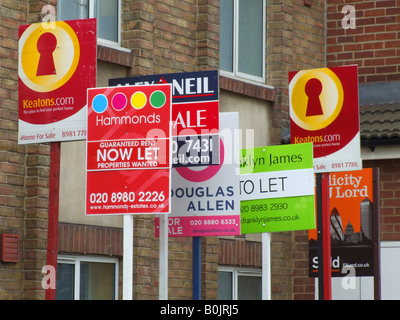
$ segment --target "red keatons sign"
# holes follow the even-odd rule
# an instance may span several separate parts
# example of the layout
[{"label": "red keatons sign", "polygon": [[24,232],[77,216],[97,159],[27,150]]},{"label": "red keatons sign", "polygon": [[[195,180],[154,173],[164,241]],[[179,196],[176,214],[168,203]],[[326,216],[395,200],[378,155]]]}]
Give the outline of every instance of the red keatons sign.
[{"label": "red keatons sign", "polygon": [[85,112],[87,88],[95,87],[96,83],[96,19],[84,19],[86,20],[56,21],[53,29],[46,24],[39,23],[21,26],[19,30],[19,66],[18,70],[19,82],[19,143],[32,143],[86,139],[86,116]]}]

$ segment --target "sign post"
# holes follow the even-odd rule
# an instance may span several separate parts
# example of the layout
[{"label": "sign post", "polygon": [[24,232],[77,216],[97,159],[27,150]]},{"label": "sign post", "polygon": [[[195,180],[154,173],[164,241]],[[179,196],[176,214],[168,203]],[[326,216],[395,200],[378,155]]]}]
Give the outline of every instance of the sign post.
[{"label": "sign post", "polygon": [[192,296],[193,300],[201,300],[201,237],[195,236],[197,237],[192,237],[192,246],[193,250],[192,255],[193,255],[192,259],[193,271],[193,283]]},{"label": "sign post", "polygon": [[[57,265],[59,181],[61,141],[77,140],[86,139],[86,89],[96,85],[96,19],[84,19],[83,20],[57,21],[49,29],[47,23],[38,23],[19,27],[18,85],[19,103],[19,120],[18,143],[23,144],[51,142],[50,151],[49,205],[48,230],[47,265],[51,265],[56,272]],[[48,288],[45,296],[46,300],[56,300],[56,290]]]},{"label": "sign post", "polygon": [[[174,210],[168,217],[168,236],[173,237],[193,237],[193,299],[198,301],[201,297],[201,236],[240,235],[239,186],[238,161],[235,148],[239,145],[237,133],[239,126],[237,113],[220,113],[220,160],[219,165],[200,166],[195,168],[177,167],[172,169],[172,192],[171,199]],[[160,222],[156,218],[156,236],[159,236]]]},{"label": "sign post", "polygon": [[267,232],[263,232],[265,233],[262,233],[262,300],[271,300],[271,233]]},{"label": "sign post", "polygon": [[133,294],[132,286],[133,276],[133,225],[134,227],[133,215],[124,215],[123,220],[123,281],[123,300],[132,300]]},{"label": "sign post", "polygon": [[[202,71],[196,72],[174,73],[123,78],[111,79],[108,84],[112,86],[129,85],[139,85],[162,84],[170,83],[172,88],[172,149],[172,166],[178,168],[197,167],[220,164],[219,119],[219,97],[218,71]],[[193,239],[193,297],[201,298],[201,238],[196,235]],[[167,237],[171,230],[168,226],[168,235],[163,234],[162,218],[155,223],[161,223],[157,226],[156,233],[160,232],[160,265],[165,257],[163,250],[168,249],[161,245],[162,234]],[[160,273],[160,300],[161,298],[161,284],[166,281],[161,281]],[[172,230],[179,230],[182,228],[173,226]]]},{"label": "sign post", "polygon": [[86,183],[86,215],[124,214],[124,263],[123,267],[124,285],[123,295],[124,299],[132,299],[133,237],[133,214],[162,214],[162,229],[160,241],[160,271],[160,299],[168,299],[168,240],[166,229],[166,218],[164,214],[170,213],[170,200],[171,180],[170,169],[171,159],[170,155],[171,87],[169,83],[160,85],[96,88],[88,90],[87,146]]},{"label": "sign post", "polygon": [[[376,168],[366,168],[362,170],[329,173],[329,207],[323,208],[324,212],[322,216],[317,217],[318,230],[309,230],[309,277],[319,277],[322,273],[325,277],[319,289],[320,298],[328,298],[330,292],[326,292],[330,283],[326,279],[326,274],[336,277],[344,277],[348,276],[355,280],[353,277],[369,277],[374,276],[374,280],[378,282],[380,274],[379,269],[379,252],[375,251],[379,244],[379,232],[375,231],[379,223],[379,213],[375,210],[379,209],[377,194],[379,192],[378,175]],[[327,224],[323,217],[330,219],[330,229],[321,231],[328,234],[331,244],[325,245],[320,243],[320,229]],[[332,257],[329,264],[330,268],[326,269],[325,258],[321,257],[321,252]],[[327,190],[326,184],[319,189]],[[379,284],[374,287],[375,294]],[[330,250],[330,256],[325,253]],[[319,273],[322,268],[323,272]]]},{"label": "sign post", "polygon": [[320,300],[331,300],[331,243],[329,205],[329,174],[325,173],[317,173],[316,175],[317,213],[317,230],[318,236],[317,240],[318,252],[318,261],[320,262],[319,269],[322,272],[319,272],[318,283],[319,290],[318,291]]},{"label": "sign post", "polygon": [[270,246],[271,232],[298,230],[315,228],[314,193],[313,151],[311,143],[304,144],[264,147],[242,150],[240,165],[241,227],[243,234],[262,232],[262,299],[267,300],[271,299],[271,250]]},{"label": "sign post", "polygon": [[319,263],[325,265],[319,269],[319,291],[320,299],[331,299],[330,242],[329,193],[329,188],[325,186],[329,184],[329,173],[341,171],[358,170],[362,169],[360,146],[358,94],[358,78],[357,65],[341,67],[313,69],[294,72],[289,72],[289,95],[291,138],[293,144],[308,142],[313,142],[314,158],[314,170],[317,176],[317,214],[319,218],[318,233]]},{"label": "sign post", "polygon": [[160,224],[159,247],[159,288],[159,300],[168,300],[168,215],[160,215]]}]

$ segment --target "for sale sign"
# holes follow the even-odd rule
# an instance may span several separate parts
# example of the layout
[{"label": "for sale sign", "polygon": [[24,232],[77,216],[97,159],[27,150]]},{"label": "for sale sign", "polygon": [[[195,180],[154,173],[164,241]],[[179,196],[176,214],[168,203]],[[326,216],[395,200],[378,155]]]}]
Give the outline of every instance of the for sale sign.
[{"label": "for sale sign", "polygon": [[18,64],[19,88],[19,132],[18,143],[23,144],[58,141],[79,140],[86,138],[86,94],[87,88],[96,86],[96,19],[84,19],[86,20],[57,21],[54,28],[48,28],[48,24],[39,23],[21,26],[19,30],[19,59]]},{"label": "for sale sign", "polygon": [[[374,276],[374,247],[378,246],[374,236],[375,222],[373,209],[376,204],[374,197],[374,190],[379,184],[379,179],[374,176],[373,168],[367,168],[362,170],[330,173],[329,177],[330,215],[331,257],[331,277],[343,277],[348,275],[352,269],[352,276]],[[318,253],[317,242],[318,234],[316,229],[309,230],[309,277],[318,277]]]},{"label": "for sale sign", "polygon": [[[220,134],[220,164],[193,168],[181,167],[172,169],[172,189],[171,200],[173,208],[168,220],[168,232],[170,237],[191,236],[231,236],[240,234],[240,210],[239,187],[238,161],[237,157],[239,150],[237,149],[239,144],[237,132],[239,126],[237,113],[220,113],[220,120],[221,129]],[[158,234],[158,219],[156,219],[156,237]]]},{"label": "for sale sign", "polygon": [[169,201],[170,195],[170,152],[171,86],[165,85],[113,87],[89,89],[88,94],[87,154],[86,209],[87,214],[158,213],[168,213],[170,209]]},{"label": "for sale sign", "polygon": [[289,73],[289,80],[291,140],[292,144],[312,142],[314,147],[314,172],[324,172],[358,170],[362,168],[360,152],[358,82],[357,66],[346,66],[344,67],[326,68],[306,70]]}]

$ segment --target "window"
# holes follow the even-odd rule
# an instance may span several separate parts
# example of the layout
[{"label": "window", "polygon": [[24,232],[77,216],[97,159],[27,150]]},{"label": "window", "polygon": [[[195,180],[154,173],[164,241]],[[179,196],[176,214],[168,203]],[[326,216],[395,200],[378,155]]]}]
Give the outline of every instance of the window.
[{"label": "window", "polygon": [[265,82],[265,0],[220,0],[220,65],[221,73],[230,76],[238,77],[261,82]]},{"label": "window", "polygon": [[262,300],[262,278],[260,270],[246,269],[230,268],[220,267],[218,273],[218,300]]},{"label": "window", "polygon": [[118,260],[112,258],[68,256],[59,256],[57,267],[56,296],[56,300],[116,300],[118,291]]},{"label": "window", "polygon": [[98,40],[100,44],[111,46],[120,46],[120,0],[58,0],[58,20],[68,20],[92,18],[97,18],[98,30]]}]

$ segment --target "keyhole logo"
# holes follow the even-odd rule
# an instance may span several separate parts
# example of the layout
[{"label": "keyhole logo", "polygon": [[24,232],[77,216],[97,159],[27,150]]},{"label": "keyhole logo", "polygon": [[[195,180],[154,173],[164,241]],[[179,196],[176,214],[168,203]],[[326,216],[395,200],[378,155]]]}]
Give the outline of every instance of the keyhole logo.
[{"label": "keyhole logo", "polygon": [[339,115],[343,105],[344,94],[342,85],[338,77],[328,68],[317,69],[300,71],[294,76],[289,85],[290,99],[290,112],[292,120],[300,127],[304,129],[313,131],[322,129],[330,125]]},{"label": "keyhole logo", "polygon": [[308,100],[306,112],[306,117],[319,115],[323,115],[323,111],[319,97],[322,91],[322,86],[321,82],[317,79],[314,78],[309,80],[306,84],[305,88],[305,92],[308,98]]},{"label": "keyhole logo", "polygon": [[19,42],[19,77],[28,88],[37,92],[48,92],[53,91],[61,87],[70,80],[78,66],[80,55],[80,48],[79,41],[75,32],[68,24],[62,21],[57,21],[55,29],[45,29],[42,24],[33,24],[29,26],[21,36]]},{"label": "keyhole logo", "polygon": [[55,75],[56,73],[53,54],[57,46],[57,40],[55,36],[51,33],[47,32],[47,33],[42,34],[38,40],[37,46],[40,56],[36,76]]}]

